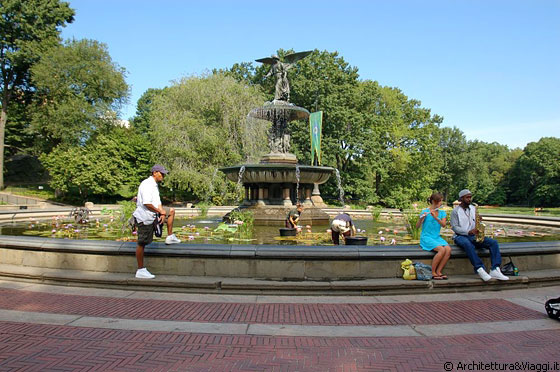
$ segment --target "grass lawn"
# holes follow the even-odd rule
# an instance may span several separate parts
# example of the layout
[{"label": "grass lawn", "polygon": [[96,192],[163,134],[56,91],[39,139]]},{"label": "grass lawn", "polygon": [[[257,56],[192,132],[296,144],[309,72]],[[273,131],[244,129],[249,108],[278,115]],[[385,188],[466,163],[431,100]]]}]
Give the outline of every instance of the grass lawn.
[{"label": "grass lawn", "polygon": [[538,216],[556,216],[560,217],[560,208],[542,208],[542,210],[535,211],[535,208],[529,207],[487,207],[483,206],[479,208],[482,214],[518,214]]},{"label": "grass lawn", "polygon": [[[7,186],[4,191],[11,194],[24,196],[35,197],[52,200],[54,200],[55,196],[54,190],[49,187],[50,186],[46,185],[25,185],[11,186]],[[42,186],[42,189],[38,188]]]}]

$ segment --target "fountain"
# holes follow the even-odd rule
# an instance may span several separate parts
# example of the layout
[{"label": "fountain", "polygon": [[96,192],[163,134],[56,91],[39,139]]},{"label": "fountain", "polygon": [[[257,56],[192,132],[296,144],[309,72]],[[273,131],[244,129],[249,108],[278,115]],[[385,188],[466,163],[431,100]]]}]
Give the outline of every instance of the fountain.
[{"label": "fountain", "polygon": [[267,76],[275,75],[277,80],[274,100],[252,110],[248,115],[248,119],[266,120],[272,124],[268,134],[269,153],[261,157],[258,164],[246,164],[220,168],[231,182],[241,182],[245,190],[245,197],[240,207],[252,209],[256,225],[283,225],[288,211],[298,202],[302,202],[305,209],[299,221],[303,224],[325,224],[329,223],[329,216],[319,208],[324,206],[318,190],[318,185],[325,183],[335,169],[330,167],[320,166],[310,166],[298,164],[296,156],[290,152],[290,137],[289,122],[296,120],[307,120],[309,116],[308,111],[289,102],[290,89],[286,71],[296,62],[312,52],[300,52],[286,55],[283,62],[276,56],[260,59],[256,61],[272,65],[271,69]]}]

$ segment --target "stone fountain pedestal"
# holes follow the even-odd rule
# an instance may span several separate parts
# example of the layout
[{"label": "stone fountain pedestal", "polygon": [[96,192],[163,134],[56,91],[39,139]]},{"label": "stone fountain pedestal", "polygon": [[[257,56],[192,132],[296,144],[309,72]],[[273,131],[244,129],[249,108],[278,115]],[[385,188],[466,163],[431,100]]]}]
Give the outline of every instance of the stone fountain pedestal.
[{"label": "stone fountain pedestal", "polygon": [[290,131],[288,127],[289,122],[295,120],[308,120],[309,112],[305,109],[281,100],[274,100],[254,109],[248,114],[249,118],[268,121],[272,123],[268,135],[270,153],[265,155],[259,160],[259,164],[246,164],[230,167],[219,168],[229,180],[242,184],[245,191],[245,197],[239,208],[253,210],[255,225],[273,225],[284,226],[286,217],[289,211],[294,208],[297,202],[301,202],[304,206],[304,211],[300,218],[300,224],[328,224],[329,218],[327,214],[320,209],[325,206],[319,194],[318,185],[326,182],[335,169],[330,167],[299,165],[296,156],[290,152]]}]

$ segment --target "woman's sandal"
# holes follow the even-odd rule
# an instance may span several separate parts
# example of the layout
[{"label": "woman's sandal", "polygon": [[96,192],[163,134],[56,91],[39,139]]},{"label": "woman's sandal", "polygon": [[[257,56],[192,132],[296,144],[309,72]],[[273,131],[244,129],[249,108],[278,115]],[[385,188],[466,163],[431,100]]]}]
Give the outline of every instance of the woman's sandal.
[{"label": "woman's sandal", "polygon": [[447,280],[448,278],[447,276],[442,274],[443,275],[434,275],[432,278],[435,280]]}]

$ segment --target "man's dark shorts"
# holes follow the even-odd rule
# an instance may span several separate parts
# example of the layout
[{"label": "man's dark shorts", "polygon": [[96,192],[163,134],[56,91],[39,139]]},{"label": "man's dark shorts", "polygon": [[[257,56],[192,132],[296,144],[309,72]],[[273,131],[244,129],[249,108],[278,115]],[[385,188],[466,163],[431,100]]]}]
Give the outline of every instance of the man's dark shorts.
[{"label": "man's dark shorts", "polygon": [[[153,241],[154,229],[154,224],[150,223],[149,225],[145,225],[141,222],[137,222],[133,216],[132,219],[136,225],[137,231],[137,241],[138,245],[144,246],[149,244]],[[169,217],[170,213],[170,207],[163,207],[166,213],[166,216],[163,223],[166,223]]]},{"label": "man's dark shorts", "polygon": [[147,225],[144,224],[140,222],[137,225],[137,234],[138,238],[137,243],[141,246],[145,246],[149,244],[153,241],[154,230],[154,226],[152,222]]}]

